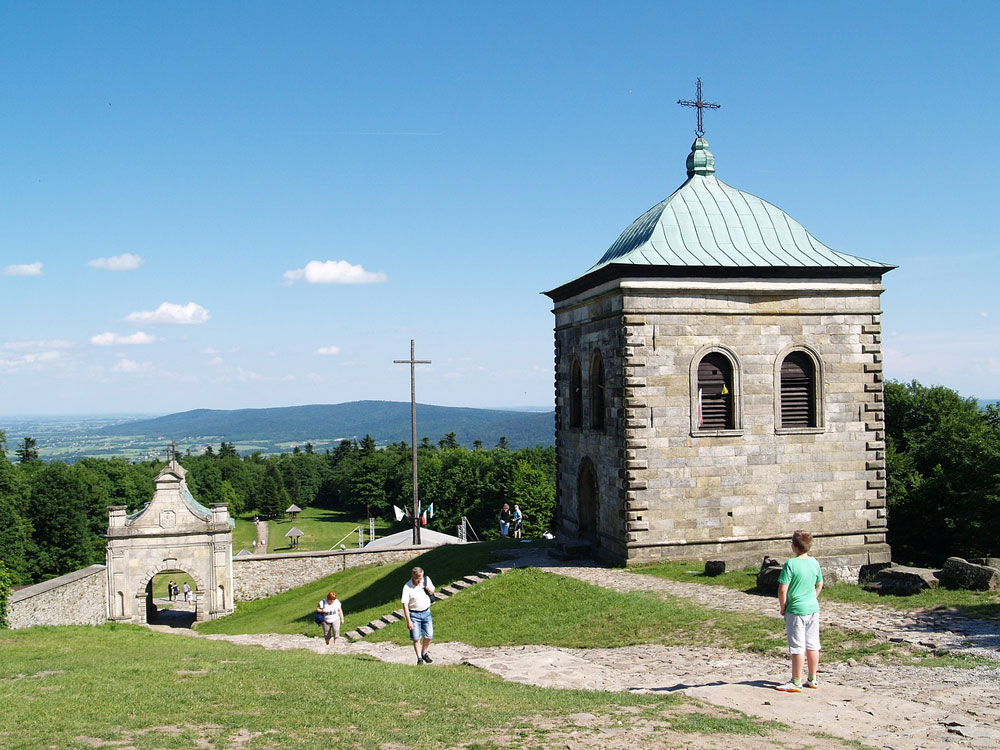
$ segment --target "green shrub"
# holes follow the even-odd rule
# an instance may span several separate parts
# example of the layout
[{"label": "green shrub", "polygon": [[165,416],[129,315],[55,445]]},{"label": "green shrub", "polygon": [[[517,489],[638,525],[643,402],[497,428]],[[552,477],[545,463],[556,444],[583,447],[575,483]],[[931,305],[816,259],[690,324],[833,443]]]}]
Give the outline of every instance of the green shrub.
[{"label": "green shrub", "polygon": [[8,624],[7,618],[12,577],[2,560],[0,560],[0,629],[7,628]]}]

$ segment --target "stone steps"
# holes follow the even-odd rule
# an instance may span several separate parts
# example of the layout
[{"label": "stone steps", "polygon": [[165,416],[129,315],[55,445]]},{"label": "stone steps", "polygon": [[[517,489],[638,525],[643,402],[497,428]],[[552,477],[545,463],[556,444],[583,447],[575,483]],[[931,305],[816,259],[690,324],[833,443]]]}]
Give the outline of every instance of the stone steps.
[{"label": "stone steps", "polygon": [[[476,584],[494,578],[504,570],[491,567],[466,576],[436,591],[435,596],[435,601],[442,601]],[[344,634],[345,638],[352,642],[357,641],[391,624],[405,619],[405,612],[401,608],[394,611]]]}]

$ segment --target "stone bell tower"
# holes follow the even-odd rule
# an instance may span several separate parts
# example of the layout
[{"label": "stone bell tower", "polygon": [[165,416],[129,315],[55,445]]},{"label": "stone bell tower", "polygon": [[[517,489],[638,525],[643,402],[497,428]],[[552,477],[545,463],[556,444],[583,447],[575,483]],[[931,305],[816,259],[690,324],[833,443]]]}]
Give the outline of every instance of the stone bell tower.
[{"label": "stone bell tower", "polygon": [[546,293],[554,302],[555,328],[558,511],[562,534],[587,540],[602,558],[627,564],[664,559],[724,559],[745,564],[769,554],[786,555],[791,531],[804,527],[815,534],[814,552],[831,572],[850,577],[864,564],[888,561],[880,300],[882,276],[894,266],[833,251],[777,206],[718,180],[708,142],[699,134],[686,159],[687,178],[677,190],[637,218],[593,266],[579,276]]}]

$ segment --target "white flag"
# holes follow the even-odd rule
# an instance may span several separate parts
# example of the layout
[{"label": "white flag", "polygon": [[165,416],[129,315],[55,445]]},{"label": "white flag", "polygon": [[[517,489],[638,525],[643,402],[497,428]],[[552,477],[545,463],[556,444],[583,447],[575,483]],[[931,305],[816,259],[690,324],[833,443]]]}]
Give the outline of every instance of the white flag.
[{"label": "white flag", "polygon": [[404,518],[404,514],[402,509],[397,506],[393,505],[394,512],[396,520],[400,521]]}]

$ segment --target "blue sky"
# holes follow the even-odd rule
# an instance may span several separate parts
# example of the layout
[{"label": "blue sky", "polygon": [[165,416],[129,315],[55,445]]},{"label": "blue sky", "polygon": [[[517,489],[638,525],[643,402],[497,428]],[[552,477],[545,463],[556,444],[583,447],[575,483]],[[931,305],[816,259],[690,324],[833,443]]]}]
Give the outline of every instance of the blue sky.
[{"label": "blue sky", "polygon": [[408,368],[392,364],[418,345],[418,400],[447,406],[543,406],[553,403],[551,303],[542,294],[587,270],[632,220],[681,184],[695,118],[675,101],[693,97],[696,77],[722,109],[705,116],[720,179],[779,205],[834,249],[900,266],[885,277],[884,320],[886,377],[951,386],[967,396],[1000,398],[998,147],[999,4],[987,3],[320,3],[7,3],[0,9],[0,414],[151,412],[409,398]]}]

